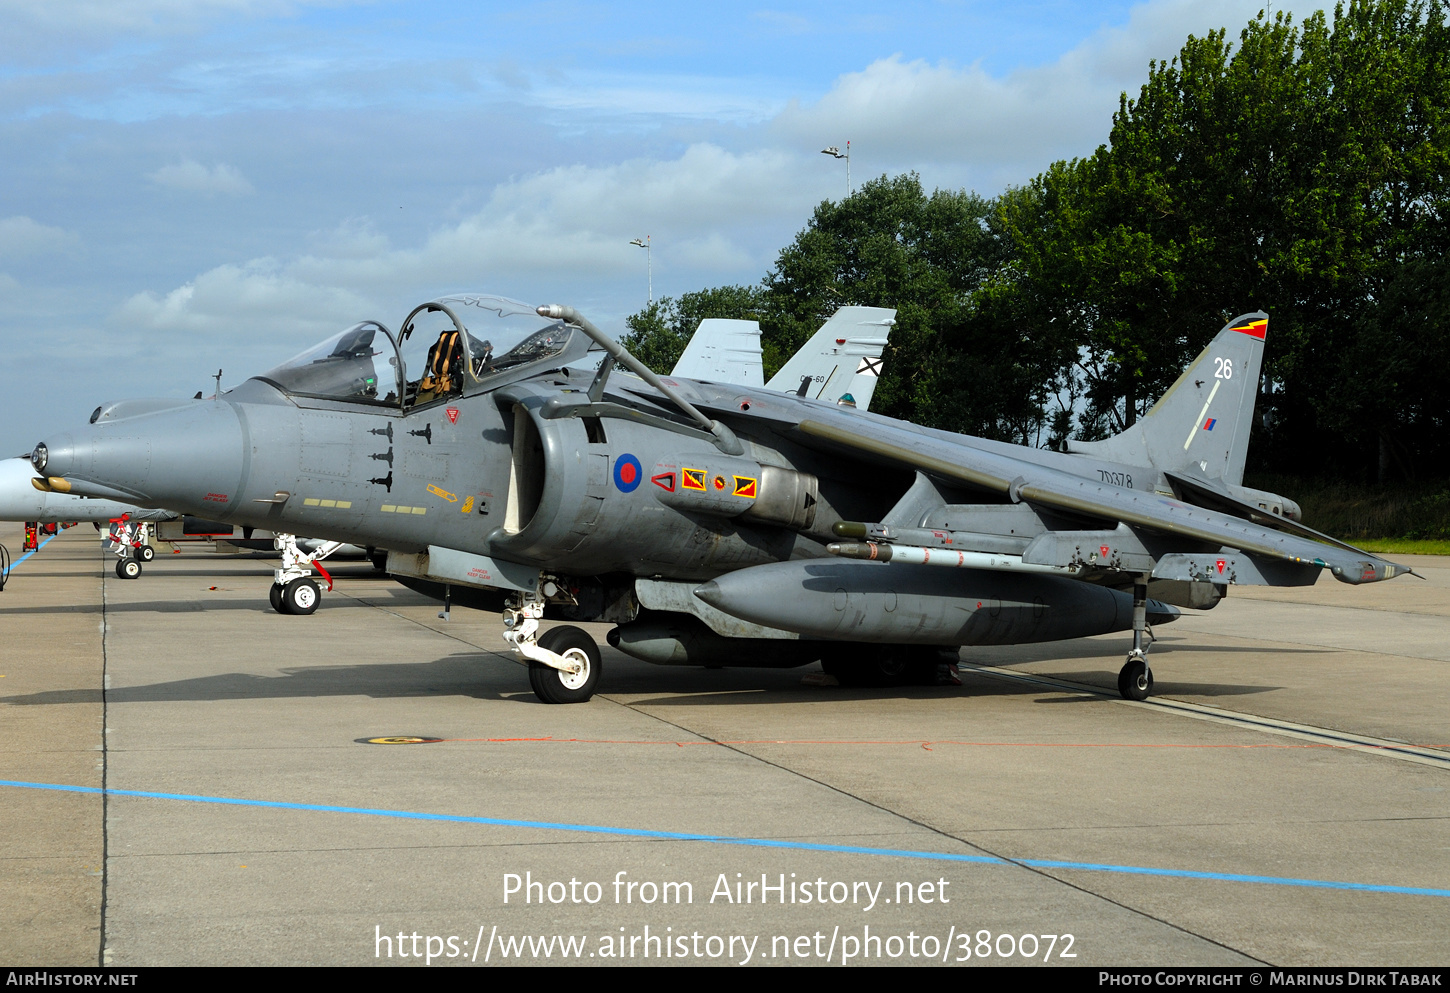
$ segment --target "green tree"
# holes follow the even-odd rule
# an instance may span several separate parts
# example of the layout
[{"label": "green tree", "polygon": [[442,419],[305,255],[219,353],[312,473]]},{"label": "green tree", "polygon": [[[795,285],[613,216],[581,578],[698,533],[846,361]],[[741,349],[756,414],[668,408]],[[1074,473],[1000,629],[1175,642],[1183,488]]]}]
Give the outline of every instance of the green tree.
[{"label": "green tree", "polygon": [[1121,430],[1170,384],[1183,365],[1228,317],[1254,308],[1269,311],[1268,376],[1275,392],[1261,408],[1277,407],[1259,456],[1315,463],[1360,459],[1384,439],[1427,434],[1411,422],[1430,398],[1422,381],[1406,394],[1404,325],[1385,307],[1428,269],[1407,264],[1435,257],[1434,233],[1443,231],[1450,71],[1443,2],[1359,2],[1337,9],[1332,29],[1321,12],[1295,26],[1286,16],[1258,17],[1243,30],[1236,49],[1221,31],[1188,40],[1175,60],[1153,65],[1137,99],[1123,97],[1107,144],[1087,159],[1055,164],[1025,188],[1002,200],[1002,221],[1018,252],[1007,283],[1033,328],[1065,335],[1077,345],[1076,381],[1085,401],[1077,430],[1088,436]]},{"label": "green tree", "polygon": [[979,307],[979,293],[1005,262],[1010,245],[997,222],[994,204],[971,192],[937,190],[927,195],[915,174],[870,180],[846,200],[819,204],[806,228],[781,253],[766,280],[767,316],[762,320],[763,336],[777,363],[799,348],[834,311],[846,305],[893,307],[897,313],[882,377],[873,400],[873,410],[931,426],[1032,443],[1042,427],[1043,402],[1057,357],[1050,342],[1032,339],[1013,323],[995,297]]}]

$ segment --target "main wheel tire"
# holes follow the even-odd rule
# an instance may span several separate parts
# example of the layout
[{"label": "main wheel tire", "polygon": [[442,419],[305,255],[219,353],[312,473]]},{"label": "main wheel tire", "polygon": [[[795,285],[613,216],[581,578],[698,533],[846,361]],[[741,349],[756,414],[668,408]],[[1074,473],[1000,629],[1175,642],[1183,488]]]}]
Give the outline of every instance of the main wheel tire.
[{"label": "main wheel tire", "polygon": [[116,567],[117,576],[122,579],[134,579],[139,577],[142,571],[142,567],[141,563],[134,559],[130,558],[118,559]]},{"label": "main wheel tire", "polygon": [[838,646],[821,661],[823,670],[836,678],[841,685],[853,687],[888,687],[929,682],[934,682],[937,649],[924,646],[860,644]]},{"label": "main wheel tire", "polygon": [[589,634],[578,627],[564,626],[551,629],[538,638],[538,645],[583,666],[577,673],[567,673],[536,661],[530,661],[529,670],[530,684],[537,697],[544,703],[553,704],[581,703],[589,700],[593,695],[601,670],[601,657],[597,644]]},{"label": "main wheel tire", "polygon": [[871,679],[871,668],[868,652],[873,646],[838,644],[830,647],[821,659],[821,666],[825,673],[835,678],[842,687],[860,687],[874,685]]},{"label": "main wheel tire", "polygon": [[388,552],[384,550],[369,548],[367,552],[369,560],[374,569],[381,572],[386,571]]},{"label": "main wheel tire", "polygon": [[1130,658],[1120,671],[1118,678],[1118,686],[1120,694],[1124,699],[1139,701],[1146,700],[1150,694],[1153,686],[1153,679],[1151,671],[1142,659]]},{"label": "main wheel tire", "polygon": [[280,584],[274,582],[271,587],[269,593],[269,599],[272,609],[278,613],[286,613],[285,604],[283,597],[283,593],[284,587]]},{"label": "main wheel tire", "polygon": [[149,545],[143,545],[136,549],[136,556],[140,561],[149,563],[155,558],[155,551],[153,547]]},{"label": "main wheel tire", "polygon": [[281,593],[281,601],[286,613],[302,616],[310,615],[316,611],[320,601],[320,590],[314,582],[307,578],[298,578],[287,584]]}]

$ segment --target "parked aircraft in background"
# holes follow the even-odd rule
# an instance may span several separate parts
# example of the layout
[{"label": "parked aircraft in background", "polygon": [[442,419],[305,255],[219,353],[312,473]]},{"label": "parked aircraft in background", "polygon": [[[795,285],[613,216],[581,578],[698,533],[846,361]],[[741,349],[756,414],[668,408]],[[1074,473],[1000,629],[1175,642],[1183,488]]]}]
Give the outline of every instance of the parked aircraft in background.
[{"label": "parked aircraft in background", "polygon": [[868,409],[884,364],[883,354],[895,316],[894,308],[848,307],[839,309],[768,382],[764,381],[759,325],[756,321],[712,319],[703,320],[670,374],[675,377],[761,388]]},{"label": "parked aircraft in background", "polygon": [[[0,460],[0,520],[44,524],[88,522],[107,533],[104,542],[117,557],[116,575],[126,580],[140,577],[143,563],[154,561],[155,549],[152,540],[171,544],[196,542],[214,544],[218,551],[278,549],[276,537],[270,532],[122,502],[112,499],[90,497],[67,491],[42,479],[35,471],[28,457]],[[343,544],[329,553],[338,558],[368,556],[380,567],[386,556]],[[294,539],[298,555],[316,554],[326,543],[315,539]]]}]

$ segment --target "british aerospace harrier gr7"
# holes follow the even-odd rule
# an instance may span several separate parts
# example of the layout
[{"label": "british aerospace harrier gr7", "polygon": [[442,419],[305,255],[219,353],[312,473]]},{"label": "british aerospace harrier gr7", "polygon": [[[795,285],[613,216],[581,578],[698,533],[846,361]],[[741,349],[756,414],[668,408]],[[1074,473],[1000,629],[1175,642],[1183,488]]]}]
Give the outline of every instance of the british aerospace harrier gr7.
[{"label": "british aerospace harrier gr7", "polygon": [[[893,679],[947,648],[1048,641],[1130,631],[1132,643],[1118,680],[1122,696],[1144,700],[1152,688],[1146,633],[1188,607],[1212,607],[1232,584],[1309,585],[1324,571],[1351,585],[1386,580],[1409,570],[1308,529],[1291,500],[1242,486],[1243,469],[1267,326],[1265,314],[1249,314],[1228,323],[1152,410],[1124,434],[1060,454],[915,426],[795,390],[657,376],[571,307],[472,295],[438,299],[414,309],[395,332],[367,321],[212,400],[116,405],[89,427],[45,439],[31,456],[38,473],[68,490],[290,534],[298,533],[389,549],[388,570],[406,582],[474,603],[497,603],[537,696],[554,704],[589,700],[600,678],[600,653],[592,637],[574,625],[539,630],[543,616],[614,623],[610,644],[653,663],[788,667],[817,660],[844,680]],[[882,325],[869,314],[835,336],[841,354],[862,353],[855,375],[872,376]],[[304,555],[274,592],[282,610],[304,614],[317,605]]]}]

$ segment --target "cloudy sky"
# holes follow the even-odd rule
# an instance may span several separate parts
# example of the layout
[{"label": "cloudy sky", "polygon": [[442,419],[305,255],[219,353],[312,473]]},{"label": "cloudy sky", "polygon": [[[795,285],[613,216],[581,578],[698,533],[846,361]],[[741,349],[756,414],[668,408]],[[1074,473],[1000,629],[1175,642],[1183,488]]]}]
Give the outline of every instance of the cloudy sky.
[{"label": "cloudy sky", "polygon": [[1187,35],[1226,26],[1233,38],[1262,2],[1191,0],[996,3],[979,0],[733,4],[700,11],[681,3],[213,0],[0,0],[0,431],[0,456],[26,452],[45,432],[82,422],[97,403],[134,395],[192,395],[221,367],[225,389],[364,317],[396,327],[411,305],[449,291],[472,290],[577,306],[609,331],[646,301],[645,254],[630,239],[651,236],[655,296],[760,279],[820,201],[844,195],[847,169],[819,149],[851,142],[851,180],[915,170],[927,187],[970,188],[988,196],[1029,179],[1053,160],[1088,153],[1104,140],[1121,91],[1137,92],[1151,60],[1174,56]]}]

